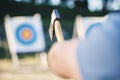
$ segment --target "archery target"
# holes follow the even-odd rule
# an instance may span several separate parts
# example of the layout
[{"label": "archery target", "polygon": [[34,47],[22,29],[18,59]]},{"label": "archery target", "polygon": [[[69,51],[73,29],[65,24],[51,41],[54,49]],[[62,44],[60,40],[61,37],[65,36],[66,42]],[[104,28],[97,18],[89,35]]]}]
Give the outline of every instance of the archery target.
[{"label": "archery target", "polygon": [[24,44],[28,45],[33,44],[36,40],[36,34],[35,30],[33,26],[29,24],[23,24],[19,26],[16,31],[16,37],[18,41],[22,44]]},{"label": "archery target", "polygon": [[39,18],[37,17],[32,16],[28,17],[22,16],[18,16],[16,17],[12,17],[8,19],[8,23],[7,21],[6,24],[10,24],[6,26],[7,32],[9,34],[7,34],[9,38],[8,37],[10,48],[11,46],[11,51],[13,50],[19,53],[34,52],[39,52],[44,50],[45,48],[45,40],[43,28],[42,21],[40,17]]}]

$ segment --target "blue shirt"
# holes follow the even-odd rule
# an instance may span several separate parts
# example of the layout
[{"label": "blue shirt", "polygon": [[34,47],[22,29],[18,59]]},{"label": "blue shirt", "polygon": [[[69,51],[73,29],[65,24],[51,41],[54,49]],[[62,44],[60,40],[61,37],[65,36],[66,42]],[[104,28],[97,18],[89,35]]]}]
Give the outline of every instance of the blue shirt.
[{"label": "blue shirt", "polygon": [[86,37],[81,41],[80,42],[78,46],[77,53],[77,59],[79,66],[80,71],[83,77],[83,80],[120,80],[120,12],[115,12],[108,14],[108,18],[104,21],[100,23],[97,23],[91,26],[86,32]]}]

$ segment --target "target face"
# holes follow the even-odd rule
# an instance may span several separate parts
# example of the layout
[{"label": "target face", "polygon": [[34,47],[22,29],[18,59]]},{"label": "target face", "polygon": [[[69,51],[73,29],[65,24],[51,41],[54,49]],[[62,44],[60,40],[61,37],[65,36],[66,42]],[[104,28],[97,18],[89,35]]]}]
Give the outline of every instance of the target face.
[{"label": "target face", "polygon": [[16,31],[16,36],[18,41],[22,44],[28,44],[26,45],[33,44],[36,40],[36,33],[33,27],[34,26],[32,26],[28,24],[23,24],[19,26]]}]

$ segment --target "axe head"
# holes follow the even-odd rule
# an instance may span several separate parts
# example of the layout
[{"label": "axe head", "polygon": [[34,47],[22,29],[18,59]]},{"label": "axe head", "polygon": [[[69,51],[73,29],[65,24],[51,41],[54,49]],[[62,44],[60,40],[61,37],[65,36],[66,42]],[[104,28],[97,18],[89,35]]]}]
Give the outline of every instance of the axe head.
[{"label": "axe head", "polygon": [[52,12],[51,17],[51,21],[49,29],[49,33],[51,41],[52,41],[55,33],[55,28],[54,30],[55,25],[54,27],[55,21],[60,19],[59,13],[57,9],[54,9]]}]

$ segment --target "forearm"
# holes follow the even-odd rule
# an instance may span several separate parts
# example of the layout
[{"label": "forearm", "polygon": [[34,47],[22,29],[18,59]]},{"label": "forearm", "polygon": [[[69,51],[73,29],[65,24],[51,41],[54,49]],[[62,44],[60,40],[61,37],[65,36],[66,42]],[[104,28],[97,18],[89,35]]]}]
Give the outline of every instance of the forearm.
[{"label": "forearm", "polygon": [[[57,59],[55,54],[49,54],[48,57],[48,64],[52,72],[61,77],[66,78],[70,78],[70,72],[68,72],[69,70],[68,69],[65,61],[60,61],[60,63],[58,59]],[[63,60],[63,59],[64,58],[60,59]],[[58,64],[58,62],[59,62],[59,63]],[[62,63],[61,64],[61,62],[62,62]]]},{"label": "forearm", "polygon": [[78,79],[78,77],[81,77],[79,75],[77,63],[76,55],[76,51],[77,47],[76,49],[78,42],[78,40],[69,40],[71,41],[66,41],[61,43],[57,43],[53,46],[49,52],[48,57],[48,63],[50,67],[51,70],[56,74],[63,77],[68,78],[73,78]]}]

